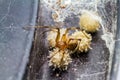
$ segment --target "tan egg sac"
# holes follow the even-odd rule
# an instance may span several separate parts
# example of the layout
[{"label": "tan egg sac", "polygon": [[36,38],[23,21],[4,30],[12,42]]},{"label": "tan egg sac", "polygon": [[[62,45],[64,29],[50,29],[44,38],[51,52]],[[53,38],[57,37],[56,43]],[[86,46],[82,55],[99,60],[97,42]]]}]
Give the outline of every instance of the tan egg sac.
[{"label": "tan egg sac", "polygon": [[77,40],[71,40],[69,44],[71,44],[69,45],[69,47],[73,47],[74,46],[70,46],[70,45],[75,45],[77,46],[73,48],[76,49],[74,48],[78,47],[77,51],[82,52],[87,52],[90,48],[91,41],[92,39],[91,35],[87,33],[84,31],[78,31],[77,29],[77,31],[73,33],[70,37],[70,38],[75,39],[79,39]]},{"label": "tan egg sac", "polygon": [[62,51],[63,50],[59,50],[59,48],[55,48],[54,50],[50,52],[50,57],[49,55],[50,61],[49,62],[49,66],[53,66],[54,68],[58,68],[64,70],[66,70],[69,64],[72,60],[70,57],[69,52],[68,54],[68,50]]},{"label": "tan egg sac", "polygon": [[97,15],[97,14],[90,12],[87,11],[83,13],[80,17],[80,22],[79,22],[81,29],[83,29],[88,32],[95,32],[99,29],[100,25],[101,18]]},{"label": "tan egg sac", "polygon": [[[55,42],[57,34],[57,32],[51,31],[49,33],[48,31],[47,38],[48,42],[51,47],[55,47],[56,42]],[[60,41],[62,36],[65,32],[67,30],[65,28],[61,28],[63,29],[60,29]]]},{"label": "tan egg sac", "polygon": [[55,47],[56,42],[55,41],[57,33],[52,31],[50,31],[49,33],[48,31],[47,38],[48,42],[51,47]]}]

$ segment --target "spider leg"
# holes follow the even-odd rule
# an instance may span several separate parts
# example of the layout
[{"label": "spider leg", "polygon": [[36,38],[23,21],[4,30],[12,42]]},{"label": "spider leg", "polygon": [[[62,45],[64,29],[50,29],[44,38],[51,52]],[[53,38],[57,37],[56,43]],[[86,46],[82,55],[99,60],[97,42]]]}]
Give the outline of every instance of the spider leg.
[{"label": "spider leg", "polygon": [[68,42],[68,45],[70,41],[73,40],[79,40],[77,41],[77,45],[76,48],[71,52],[74,53],[78,50],[81,39],[76,39],[70,38]]},{"label": "spider leg", "polygon": [[87,34],[83,31],[82,33],[87,37],[85,38],[91,39],[87,36],[89,35],[85,35]]},{"label": "spider leg", "polygon": [[50,30],[45,30],[41,32],[40,33],[40,34],[42,38],[44,34],[50,31],[57,32],[55,29],[48,29]]},{"label": "spider leg", "polygon": [[80,30],[80,27],[71,27],[66,29],[69,31],[70,30]]},{"label": "spider leg", "polygon": [[70,38],[68,42],[68,43],[72,40],[76,40],[81,41],[81,39],[76,39]]},{"label": "spider leg", "polygon": [[31,28],[44,28],[55,29],[60,27],[54,26],[26,26],[22,28],[25,30],[31,30]]},{"label": "spider leg", "polygon": [[60,36],[60,29],[59,28],[55,28],[57,29],[57,34],[55,42],[56,41],[57,44],[59,42]]},{"label": "spider leg", "polygon": [[77,47],[73,50],[72,54],[76,52],[77,51],[79,47],[80,41],[78,41]]},{"label": "spider leg", "polygon": [[32,28],[44,28],[55,29],[60,28],[56,26],[35,26]]},{"label": "spider leg", "polygon": [[48,29],[50,30],[46,30],[40,33],[41,34],[46,34],[44,33],[51,31],[56,32],[58,32],[53,29]]},{"label": "spider leg", "polygon": [[67,40],[67,34],[69,30],[67,28],[65,32],[62,36],[61,41],[66,42]]},{"label": "spider leg", "polygon": [[68,27],[62,37],[62,41],[66,42],[67,38],[67,33],[71,30],[81,29],[78,27],[70,27],[69,29]]},{"label": "spider leg", "polygon": [[64,53],[66,52],[63,52],[62,57],[60,63],[61,66],[62,64],[63,59],[64,57]]}]

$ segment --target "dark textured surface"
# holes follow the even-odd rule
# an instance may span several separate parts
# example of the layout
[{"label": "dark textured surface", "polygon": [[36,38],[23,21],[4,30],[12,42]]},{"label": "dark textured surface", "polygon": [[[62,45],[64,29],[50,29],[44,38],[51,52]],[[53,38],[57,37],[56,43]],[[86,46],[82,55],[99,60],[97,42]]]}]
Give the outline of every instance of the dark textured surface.
[{"label": "dark textured surface", "polygon": [[36,10],[36,1],[38,0],[0,0],[0,80],[21,80],[22,76],[24,72],[24,69],[28,60],[29,53],[33,36],[33,30],[29,31],[25,31],[25,30],[21,28],[27,25],[33,25],[35,24]]},{"label": "dark textured surface", "polygon": [[[101,39],[101,36],[103,33],[101,29],[96,33],[91,35],[93,36],[91,47],[94,48],[87,53],[81,54],[75,57],[74,55],[73,57],[73,61],[70,65],[67,71],[61,72],[53,71],[49,68],[48,63],[48,61],[47,56],[49,55],[48,50],[48,46],[46,43],[45,35],[44,37],[41,37],[41,36],[40,32],[44,30],[40,29],[37,29],[36,31],[35,38],[31,54],[30,61],[30,62],[27,68],[27,80],[106,80],[108,70],[109,60],[109,54],[110,54],[107,47],[106,46],[105,42]],[[113,7],[114,8],[114,5],[110,4],[112,3],[110,2],[107,3],[103,5],[106,5],[105,8],[103,8],[99,7],[100,12],[101,16],[105,19],[107,29],[108,27],[111,32],[111,24],[112,24],[111,20],[113,19],[113,14],[114,10],[113,8],[110,13],[109,9]],[[51,11],[46,9],[45,7],[41,5],[39,8],[39,20],[38,18],[39,25],[54,25],[54,23],[52,19],[51,18]],[[78,26],[79,18],[74,15],[66,19],[63,26],[68,27],[74,26]],[[56,76],[56,74],[59,74],[59,77]],[[109,16],[110,15],[112,16]]]}]

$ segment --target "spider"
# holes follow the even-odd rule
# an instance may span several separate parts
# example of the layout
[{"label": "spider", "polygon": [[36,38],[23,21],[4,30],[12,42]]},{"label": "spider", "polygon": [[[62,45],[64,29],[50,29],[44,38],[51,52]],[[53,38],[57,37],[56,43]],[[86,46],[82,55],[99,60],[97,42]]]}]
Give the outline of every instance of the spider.
[{"label": "spider", "polygon": [[[50,46],[54,48],[51,52],[50,50],[50,54],[49,58],[50,58],[49,64],[50,66],[54,66],[56,68],[63,69],[61,70],[66,70],[67,68],[67,67],[72,60],[70,57],[71,52],[72,53],[75,53],[77,51],[82,52],[86,51],[85,52],[89,51],[87,50],[92,48],[90,47],[91,39],[91,35],[85,32],[86,31],[81,31],[79,27],[63,28],[59,29],[61,28],[53,27],[55,28],[51,27],[51,31],[47,34],[47,39]],[[71,34],[69,34],[70,29],[71,30],[75,30],[75,32]]]},{"label": "spider", "polygon": [[73,27],[71,28],[61,28],[63,29],[58,28],[54,28],[54,30],[53,30],[48,33],[47,40],[49,41],[49,45],[55,48],[51,51],[50,52],[50,53],[49,59],[50,57],[49,65],[51,66],[55,66],[53,67],[58,68],[62,70],[66,70],[67,68],[67,67],[72,60],[70,56],[70,53],[73,52],[69,50],[69,42],[72,40],[77,40],[81,41],[81,39],[79,39],[69,38],[68,34],[70,29],[71,30],[78,29]]},{"label": "spider", "polygon": [[[54,49],[48,52],[50,53],[49,57],[50,61],[49,59],[49,66],[53,66],[56,70],[56,68],[63,70],[66,70],[68,66],[72,61],[71,56],[70,58],[70,54],[72,54],[76,52],[77,51],[82,52],[86,51],[84,52],[88,51],[88,50],[90,47],[91,39],[91,35],[85,32],[86,31],[81,31],[79,27],[77,27],[63,28],[48,26],[38,26],[35,28],[49,28],[49,30],[43,32],[42,35],[44,32],[48,32],[47,37],[47,38],[49,45],[50,46]],[[75,32],[71,34],[69,34],[70,29],[71,30],[74,30]]]}]

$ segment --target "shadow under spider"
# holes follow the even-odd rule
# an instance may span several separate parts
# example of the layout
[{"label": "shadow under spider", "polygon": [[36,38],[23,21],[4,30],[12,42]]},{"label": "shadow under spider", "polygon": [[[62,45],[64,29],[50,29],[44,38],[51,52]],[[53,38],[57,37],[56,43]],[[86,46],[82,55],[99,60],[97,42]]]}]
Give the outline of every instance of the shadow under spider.
[{"label": "shadow under spider", "polygon": [[[58,78],[63,76],[65,74],[69,72],[66,70],[62,70],[58,68],[54,69],[54,67],[49,67],[49,72],[52,74],[49,76],[54,77],[58,77]],[[68,68],[69,70],[69,65]]]}]

